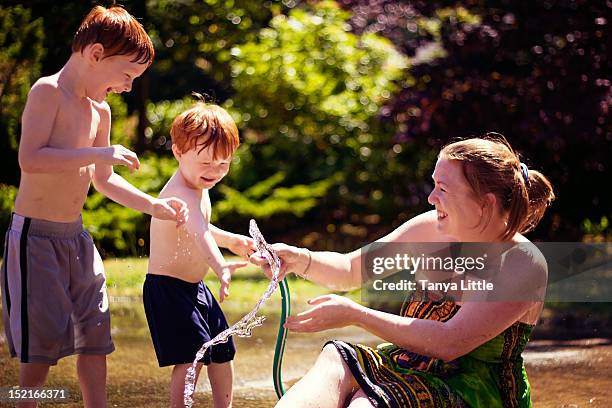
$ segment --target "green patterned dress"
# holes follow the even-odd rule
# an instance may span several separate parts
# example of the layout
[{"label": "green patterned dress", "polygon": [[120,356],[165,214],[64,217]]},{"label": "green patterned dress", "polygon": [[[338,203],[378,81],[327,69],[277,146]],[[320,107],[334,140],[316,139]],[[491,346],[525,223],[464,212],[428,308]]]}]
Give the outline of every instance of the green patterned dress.
[{"label": "green patterned dress", "polygon": [[[355,378],[374,406],[395,408],[416,407],[422,408],[457,407],[489,408],[504,407],[531,407],[530,388],[521,354],[527,343],[533,326],[518,321],[496,337],[483,344],[468,354],[450,362],[417,354],[388,343],[379,345],[376,349],[358,344],[353,345],[340,341],[332,341],[349,367]],[[461,307],[451,301],[435,302],[423,302],[411,301],[406,304],[402,312],[403,316],[442,321],[450,319]]]}]

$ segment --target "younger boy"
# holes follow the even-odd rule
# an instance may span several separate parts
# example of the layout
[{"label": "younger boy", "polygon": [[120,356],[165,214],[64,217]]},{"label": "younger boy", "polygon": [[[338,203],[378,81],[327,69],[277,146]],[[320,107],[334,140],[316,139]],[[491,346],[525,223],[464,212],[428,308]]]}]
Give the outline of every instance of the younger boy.
[{"label": "younger boy", "polygon": [[[202,280],[210,266],[221,281],[220,298],[221,303],[227,295],[232,272],[248,262],[226,262],[217,245],[227,248],[244,259],[256,250],[251,238],[226,232],[210,225],[211,207],[208,191],[228,173],[232,156],[239,144],[237,128],[230,115],[219,106],[197,102],[194,106],[176,117],[171,127],[172,150],[179,164],[178,169],[162,190],[160,197],[176,196],[185,201],[190,211],[190,218],[179,230],[169,222],[152,220],[150,234],[150,253],[149,266],[143,290],[143,302],[159,366],[174,365],[171,380],[171,407],[184,407],[183,401],[186,373],[200,347],[229,326],[217,302]],[[232,393],[234,345],[231,339],[226,343],[210,347],[201,361],[207,368],[215,407],[230,407],[232,400]],[[201,368],[201,362],[197,367],[198,374]]]},{"label": "younger boy", "polygon": [[[92,180],[96,189],[118,203],[163,219],[183,223],[187,213],[184,203],[176,198],[155,199],[141,192],[113,172],[113,165],[124,165],[133,170],[138,169],[139,161],[134,153],[120,145],[110,146],[111,111],[104,98],[111,92],[119,93],[131,90],[132,81],[143,73],[153,60],[154,52],[151,40],[137,20],[119,5],[108,8],[97,6],[87,15],[75,35],[70,58],[59,72],[51,76],[40,78],[31,88],[23,114],[19,158],[21,177],[10,226],[6,238],[1,286],[3,293],[3,316],[10,355],[20,359],[20,387],[40,387],[45,383],[49,368],[65,355],[78,354],[77,371],[85,407],[106,407],[106,355],[115,350],[110,333],[110,319],[103,264],[91,238],[82,225],[81,212]],[[37,406],[33,403],[22,406]]]}]

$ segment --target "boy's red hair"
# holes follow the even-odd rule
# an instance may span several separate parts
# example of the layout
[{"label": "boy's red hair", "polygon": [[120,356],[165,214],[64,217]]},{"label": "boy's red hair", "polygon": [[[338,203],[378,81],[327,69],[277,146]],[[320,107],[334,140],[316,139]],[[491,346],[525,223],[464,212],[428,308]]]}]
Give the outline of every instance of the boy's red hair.
[{"label": "boy's red hair", "polygon": [[172,142],[175,145],[179,152],[183,153],[193,149],[197,149],[198,153],[212,144],[213,152],[213,159],[224,158],[228,158],[233,154],[240,144],[236,125],[229,113],[219,106],[202,102],[196,102],[194,106],[178,115],[174,120],[170,131]]},{"label": "boy's red hair", "polygon": [[155,53],[152,41],[140,23],[121,6],[114,5],[108,8],[97,6],[92,9],[82,22],[74,37],[72,45],[72,52],[82,52],[87,45],[99,43],[104,47],[104,57],[116,55],[134,55],[132,62],[150,65],[154,58]]}]

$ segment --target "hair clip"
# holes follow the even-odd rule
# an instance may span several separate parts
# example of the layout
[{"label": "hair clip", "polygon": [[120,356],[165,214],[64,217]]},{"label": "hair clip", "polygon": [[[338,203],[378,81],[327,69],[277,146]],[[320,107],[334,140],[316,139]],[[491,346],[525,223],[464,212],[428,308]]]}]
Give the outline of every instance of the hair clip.
[{"label": "hair clip", "polygon": [[530,186],[529,175],[529,173],[527,165],[521,162],[520,165],[522,175],[526,185],[528,187]]}]

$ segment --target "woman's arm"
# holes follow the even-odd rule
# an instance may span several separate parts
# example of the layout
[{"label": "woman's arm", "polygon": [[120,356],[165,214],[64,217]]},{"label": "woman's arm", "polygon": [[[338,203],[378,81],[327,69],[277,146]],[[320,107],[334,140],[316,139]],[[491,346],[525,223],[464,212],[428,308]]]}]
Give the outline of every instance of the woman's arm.
[{"label": "woman's arm", "polygon": [[298,332],[314,332],[353,325],[359,326],[386,341],[416,353],[448,361],[453,360],[471,351],[500,333],[520,318],[533,305],[528,302],[506,302],[490,303],[472,302],[464,304],[456,314],[446,322],[404,317],[367,308],[341,296],[333,295],[325,295],[309,301],[313,308],[288,319],[286,325],[288,329]]},{"label": "woman's arm", "polygon": [[[333,252],[311,251],[305,248],[301,248],[279,243],[271,245],[281,260],[281,269],[279,273],[280,279],[290,272],[321,285],[339,290],[350,290],[354,285],[352,281],[351,268],[351,263],[349,255]],[[259,254],[255,254],[250,257],[251,262],[261,266],[266,274],[271,278],[271,271],[265,260]]]},{"label": "woman's arm", "polygon": [[354,324],[387,341],[414,352],[448,361],[453,360],[468,353],[505,330],[525,314],[532,304],[528,302],[505,302],[491,303],[471,302],[463,305],[456,315],[446,322],[403,317],[370,309],[360,305],[355,308],[353,320]]},{"label": "woman's arm", "polygon": [[[452,318],[445,322],[404,317],[370,309],[342,297],[334,295],[325,295],[310,301],[312,308],[287,320],[287,327],[293,331],[306,332],[313,332],[352,325],[356,325],[387,341],[414,352],[449,361],[468,353],[480,345],[498,335],[527,313],[537,302],[523,299],[533,299],[533,294],[539,293],[542,286],[546,284],[546,266],[542,259],[535,259],[518,251],[511,256],[507,256],[501,268],[500,277],[496,282],[507,301],[466,302]],[[513,294],[515,301],[506,296]]]},{"label": "woman's arm", "polygon": [[[290,272],[323,286],[335,290],[349,290],[357,288],[362,284],[362,271],[363,253],[368,250],[368,245],[347,254],[342,254],[337,252],[311,251],[305,248],[300,248],[283,244],[274,244],[273,247],[282,261],[281,277]],[[379,239],[376,243],[393,242],[417,242],[440,241],[444,239],[435,235],[435,210],[417,216],[406,222],[386,236]],[[252,262],[265,267],[265,262],[262,258],[255,256],[251,258]]]},{"label": "woman's arm", "polygon": [[307,253],[301,255],[301,265],[304,268],[297,268],[293,272],[300,276],[313,282],[331,289],[346,291],[353,289],[359,286],[359,282],[355,282],[352,269],[351,254],[343,254],[335,252],[311,251],[304,249]]}]

